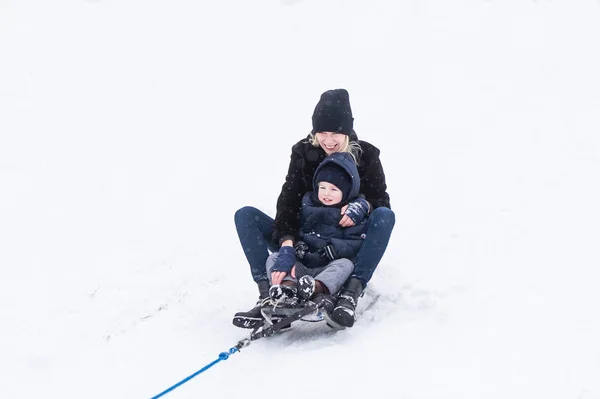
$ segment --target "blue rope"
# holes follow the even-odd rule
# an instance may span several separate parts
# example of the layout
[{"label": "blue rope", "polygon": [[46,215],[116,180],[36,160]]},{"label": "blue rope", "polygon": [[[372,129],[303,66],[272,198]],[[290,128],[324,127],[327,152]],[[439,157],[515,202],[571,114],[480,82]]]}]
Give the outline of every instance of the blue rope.
[{"label": "blue rope", "polygon": [[239,351],[238,347],[231,347],[228,352],[223,352],[219,354],[219,358],[196,372],[177,383],[159,394],[150,399],[156,399],[161,397],[177,388],[198,375],[203,372],[207,370],[214,365],[223,360],[227,360],[229,356]]}]

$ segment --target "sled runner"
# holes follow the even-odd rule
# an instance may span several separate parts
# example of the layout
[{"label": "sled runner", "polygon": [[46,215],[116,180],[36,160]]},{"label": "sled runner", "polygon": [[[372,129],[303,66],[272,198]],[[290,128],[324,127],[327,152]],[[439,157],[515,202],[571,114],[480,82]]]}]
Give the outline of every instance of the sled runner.
[{"label": "sled runner", "polygon": [[330,304],[325,300],[320,300],[315,302],[311,301],[307,301],[295,307],[279,307],[275,304],[274,306],[263,307],[261,310],[264,320],[264,322],[255,327],[251,334],[251,340],[255,340],[260,338],[272,336],[276,333],[291,327],[291,324],[300,320],[307,322],[316,322],[324,320],[326,312],[325,307]]},{"label": "sled runner", "polygon": [[[287,330],[297,321],[308,322],[318,322],[325,321],[328,326],[335,330],[341,330],[346,328],[331,320],[330,313],[334,303],[328,301],[327,296],[323,296],[312,301],[302,301],[294,307],[278,306],[275,304],[261,307],[262,320],[253,329],[250,340],[268,337]],[[375,291],[364,295],[356,310],[358,318],[366,311],[374,307],[381,295]]]}]

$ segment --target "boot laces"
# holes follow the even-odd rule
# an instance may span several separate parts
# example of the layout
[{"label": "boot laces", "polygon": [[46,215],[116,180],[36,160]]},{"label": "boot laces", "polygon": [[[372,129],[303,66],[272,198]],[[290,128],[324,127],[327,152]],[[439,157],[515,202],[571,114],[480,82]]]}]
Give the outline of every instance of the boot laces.
[{"label": "boot laces", "polygon": [[266,297],[260,301],[260,306],[263,307],[264,307],[272,305],[273,302],[272,298],[268,297]]}]

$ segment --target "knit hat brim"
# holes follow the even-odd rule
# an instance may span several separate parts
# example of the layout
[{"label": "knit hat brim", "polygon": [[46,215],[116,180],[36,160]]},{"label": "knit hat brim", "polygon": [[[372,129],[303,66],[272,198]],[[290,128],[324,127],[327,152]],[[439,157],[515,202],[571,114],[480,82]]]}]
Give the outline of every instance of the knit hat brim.
[{"label": "knit hat brim", "polygon": [[344,168],[335,163],[328,163],[321,168],[315,178],[315,183],[327,182],[336,186],[343,193],[342,202],[345,202],[349,197],[352,186],[352,178]]}]

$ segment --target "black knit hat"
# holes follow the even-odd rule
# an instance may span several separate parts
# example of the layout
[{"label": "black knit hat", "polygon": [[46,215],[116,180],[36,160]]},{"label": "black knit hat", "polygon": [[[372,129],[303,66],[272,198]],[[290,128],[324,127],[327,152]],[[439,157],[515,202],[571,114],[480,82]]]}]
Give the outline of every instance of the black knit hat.
[{"label": "black knit hat", "polygon": [[321,182],[327,182],[333,184],[342,191],[342,202],[346,201],[349,197],[352,186],[352,182],[351,177],[343,167],[333,162],[330,162],[323,166],[318,172],[314,179],[317,184]]},{"label": "black knit hat", "polygon": [[326,132],[334,132],[349,135],[353,132],[353,118],[349,100],[349,93],[344,89],[336,89],[324,92],[315,108],[312,119],[313,128],[311,133]]}]

